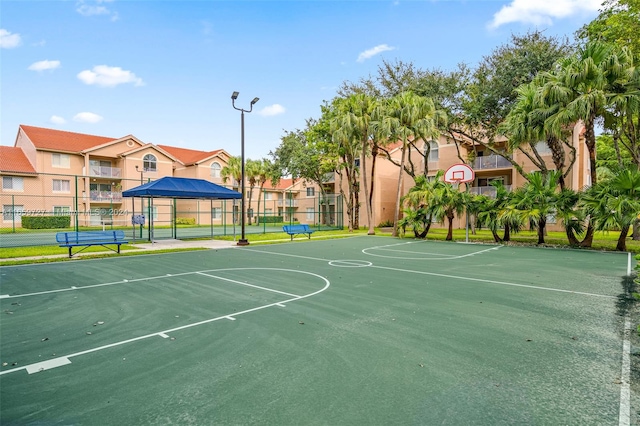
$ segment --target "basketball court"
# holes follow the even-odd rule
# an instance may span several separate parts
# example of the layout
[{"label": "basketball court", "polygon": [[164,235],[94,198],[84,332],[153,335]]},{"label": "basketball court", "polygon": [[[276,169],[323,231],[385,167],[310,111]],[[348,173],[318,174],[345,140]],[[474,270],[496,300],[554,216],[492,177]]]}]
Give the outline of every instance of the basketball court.
[{"label": "basketball court", "polygon": [[631,424],[635,419],[630,389],[630,316],[621,300],[631,268],[630,254],[420,241],[364,236],[351,238],[56,263],[1,268],[0,295],[1,318],[0,353],[0,424],[529,424]]}]

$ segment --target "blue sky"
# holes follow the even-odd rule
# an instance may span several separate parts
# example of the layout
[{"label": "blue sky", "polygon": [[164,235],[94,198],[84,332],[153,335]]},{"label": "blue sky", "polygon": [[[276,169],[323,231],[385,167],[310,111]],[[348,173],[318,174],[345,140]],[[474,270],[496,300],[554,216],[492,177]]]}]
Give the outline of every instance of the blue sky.
[{"label": "blue sky", "polygon": [[475,67],[479,60],[511,37],[537,28],[549,35],[573,35],[574,31],[595,17],[601,0],[514,0],[310,1],[115,1],[20,1],[2,0],[0,12],[0,144],[12,146],[20,124],[114,137],[131,134],[146,142],[208,151],[221,148],[233,155],[240,155],[240,113],[231,107],[231,92],[240,91],[236,106],[247,108],[254,97],[260,98],[251,114],[245,115],[245,156],[254,159],[263,158],[278,146],[284,131],[304,127],[306,117],[319,118],[322,101],[332,99],[341,83],[375,75],[383,59],[413,62],[418,68],[451,70],[461,61]]}]

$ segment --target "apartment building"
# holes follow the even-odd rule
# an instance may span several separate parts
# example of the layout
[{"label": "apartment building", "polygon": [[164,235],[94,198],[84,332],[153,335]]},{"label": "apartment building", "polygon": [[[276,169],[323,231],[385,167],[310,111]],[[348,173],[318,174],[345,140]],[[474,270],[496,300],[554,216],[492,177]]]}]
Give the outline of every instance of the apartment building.
[{"label": "apartment building", "polygon": [[[427,176],[435,176],[438,170],[446,170],[453,165],[463,163],[469,165],[474,171],[474,181],[469,183],[469,190],[475,194],[495,195],[495,188],[489,184],[494,181],[499,180],[510,190],[524,185],[526,180],[507,159],[490,151],[481,145],[470,141],[456,144],[453,140],[445,136],[441,136],[436,140],[429,141],[430,149],[426,161]],[[396,199],[399,170],[397,166],[383,156],[379,156],[376,163],[373,201],[374,225],[393,220]],[[572,130],[569,143],[575,150],[576,160],[574,165],[566,179],[567,188],[578,190],[590,184],[590,164],[584,141],[584,126],[578,122]],[[529,158],[522,151],[515,151],[511,158],[527,173],[539,170]],[[536,148],[549,170],[555,169],[550,151],[544,142],[536,144]],[[425,170],[425,158],[415,152],[411,159],[417,171]],[[397,163],[401,160],[401,144],[394,144],[389,149],[390,155]],[[405,173],[401,193],[405,195],[414,184],[412,177]],[[360,210],[360,226],[368,226],[363,204]],[[466,217],[455,219],[454,226],[460,228],[466,227]],[[507,152],[506,141],[493,145],[498,152]],[[551,217],[548,226],[550,230],[560,230],[560,224],[555,224]],[[417,141],[416,145],[425,153],[425,141]],[[566,147],[565,151],[568,165],[571,148]],[[360,192],[360,201],[364,200],[364,191]],[[372,164],[369,159],[369,169]]]},{"label": "apartment building", "polygon": [[[14,147],[0,146],[0,174],[2,178],[1,200],[3,211],[2,227],[20,226],[20,218],[25,215],[39,215],[50,214],[71,215],[79,226],[92,226],[108,224],[126,225],[133,214],[145,212],[150,207],[122,197],[122,191],[164,176],[200,177],[220,184],[220,171],[228,162],[229,154],[222,150],[207,152],[144,143],[132,135],[117,138],[92,135],[20,125]],[[149,213],[159,218],[169,206],[160,202]]]},{"label": "apartment building", "polygon": [[[2,179],[1,201],[3,210],[2,227],[20,226],[20,218],[24,215],[52,214],[71,215],[79,226],[94,226],[107,224],[126,225],[135,213],[151,214],[157,223],[170,222],[174,217],[190,219],[197,224],[212,224],[239,223],[239,203],[214,203],[209,200],[158,200],[151,206],[142,200],[123,199],[122,191],[165,176],[199,178],[223,185],[221,171],[228,163],[230,156],[225,150],[202,151],[143,142],[132,135],[115,138],[20,125],[14,147],[0,146],[0,175]],[[340,194],[340,179],[334,174],[322,186],[302,179],[283,179],[275,186],[268,182],[262,189],[245,184],[246,196],[247,224],[259,224],[268,220],[259,217],[276,216],[286,222],[293,221],[315,225],[340,226],[347,223]],[[519,187],[526,181],[506,159],[470,142],[458,144],[443,135],[437,141],[429,141],[430,151],[425,164],[422,156],[415,154],[411,159],[417,170],[427,168],[429,177],[455,164],[466,163],[476,172],[469,190],[475,193],[492,195],[491,181],[500,180],[509,188]],[[399,168],[382,156],[378,156],[374,178],[374,225],[393,220]],[[567,180],[567,187],[578,190],[589,184],[589,162],[583,139],[583,125],[576,124],[570,142],[576,153],[576,162]],[[512,157],[527,173],[537,169],[525,154],[516,151]],[[553,169],[550,152],[542,142],[537,149],[549,168]],[[363,193],[361,193],[360,226],[367,226]],[[415,182],[405,174],[401,193],[406,194]],[[390,151],[391,157],[399,161],[401,150],[397,143]],[[454,223],[459,228],[466,226],[462,217]],[[228,182],[227,186],[239,187],[238,182]],[[418,141],[417,146],[424,150],[425,142]],[[504,145],[496,144],[495,149],[507,149]],[[234,217],[225,217],[225,212],[232,212]],[[346,193],[346,182],[341,182]]]}]

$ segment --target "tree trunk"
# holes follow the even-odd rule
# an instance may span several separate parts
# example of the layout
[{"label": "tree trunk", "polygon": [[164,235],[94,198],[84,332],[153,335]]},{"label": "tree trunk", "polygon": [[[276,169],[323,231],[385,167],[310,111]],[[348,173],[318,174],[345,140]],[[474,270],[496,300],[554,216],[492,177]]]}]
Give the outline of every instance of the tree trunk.
[{"label": "tree trunk", "polygon": [[585,134],[585,144],[588,150],[589,156],[591,181],[590,186],[594,186],[597,182],[596,159],[596,139],[595,135],[594,126],[595,116],[591,116],[585,125],[586,129]]},{"label": "tree trunk", "polygon": [[569,245],[573,247],[581,245],[580,244],[580,242],[575,235],[572,229],[568,228],[565,229],[565,230],[569,244]]},{"label": "tree trunk", "polygon": [[538,224],[537,234],[538,236],[538,240],[537,244],[544,244],[545,242],[545,230],[546,220],[542,219],[541,219]]},{"label": "tree trunk", "polygon": [[629,232],[629,226],[627,225],[622,227],[620,235],[617,243],[616,250],[621,251],[626,251],[626,239]]},{"label": "tree trunk", "polygon": [[505,242],[509,242],[510,240],[510,227],[507,223],[504,227],[504,232],[503,241]]},{"label": "tree trunk", "polygon": [[634,223],[633,228],[633,232],[632,239],[636,241],[640,240],[640,219],[637,219]]},{"label": "tree trunk", "polygon": [[399,218],[400,202],[401,194],[404,172],[404,165],[406,145],[406,141],[403,141],[403,146],[401,152],[401,160],[399,170],[399,175],[397,189],[396,203],[394,211],[394,222],[393,227],[392,236],[397,237],[398,235],[398,224]]},{"label": "tree trunk", "polygon": [[499,236],[495,230],[491,230],[495,242],[498,243],[502,242],[501,238]]},{"label": "tree trunk", "polygon": [[452,241],[452,232],[454,215],[451,213],[450,215],[448,212],[447,216],[448,222],[448,231],[446,239],[446,241]]},{"label": "tree trunk", "polygon": [[368,226],[368,235],[375,235],[375,232],[373,220],[372,197],[370,196],[369,187],[367,182],[366,155],[366,148],[367,144],[366,140],[363,144],[361,156],[361,173],[363,182],[364,192],[366,207],[367,220]]},{"label": "tree trunk", "polygon": [[584,247],[589,248],[592,246],[594,234],[595,230],[592,224],[590,218],[589,221],[586,232],[585,237],[581,243],[580,242],[580,247]]}]

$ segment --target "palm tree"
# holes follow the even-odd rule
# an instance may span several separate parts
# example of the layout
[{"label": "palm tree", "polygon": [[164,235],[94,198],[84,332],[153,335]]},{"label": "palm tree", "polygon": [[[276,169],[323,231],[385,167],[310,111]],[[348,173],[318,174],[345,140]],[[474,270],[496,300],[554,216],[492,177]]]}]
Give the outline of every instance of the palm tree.
[{"label": "palm tree", "polygon": [[[240,182],[242,178],[241,160],[241,156],[235,156],[230,158],[226,165],[221,169],[221,178],[225,184],[230,178],[232,181],[232,187],[236,190],[238,190],[240,186]],[[238,216],[236,212],[236,205],[234,199],[233,223],[236,223],[238,219]],[[241,195],[244,197],[244,194]]]},{"label": "palm tree", "polygon": [[636,166],[620,171],[614,178],[608,181],[603,181],[592,187],[584,196],[581,203],[587,213],[592,216],[596,230],[621,230],[615,250],[626,251],[626,239],[630,229],[640,211],[640,172]]},{"label": "palm tree", "polygon": [[409,141],[421,139],[425,141],[437,138],[439,134],[437,124],[442,115],[436,111],[433,100],[419,96],[411,92],[402,92],[392,98],[377,112],[376,133],[386,135],[392,140],[398,140],[402,142],[398,181],[397,185],[396,204],[394,212],[394,223],[393,236],[398,236],[398,223],[400,210],[401,196],[405,171],[405,158]]},{"label": "palm tree", "polygon": [[248,198],[248,206],[249,206],[247,214],[248,215],[247,220],[248,225],[251,225],[252,215],[248,213],[252,212],[252,201],[253,191],[258,182],[260,173],[260,160],[255,160],[247,159],[245,166],[245,177],[249,185]]},{"label": "palm tree", "polygon": [[448,223],[448,231],[446,240],[450,242],[453,238],[453,220],[457,214],[459,216],[464,212],[469,200],[469,193],[465,192],[460,192],[458,188],[449,183],[444,183],[436,188],[433,194],[432,202],[433,204],[432,211],[435,219],[442,223],[447,219]]},{"label": "palm tree", "polygon": [[[260,207],[262,194],[264,189],[264,185],[271,179],[274,172],[273,165],[271,161],[266,158],[257,161],[257,176],[256,178],[259,185],[259,189],[257,205],[257,214],[260,215]],[[260,223],[257,219],[256,224]]]},{"label": "palm tree", "polygon": [[403,203],[406,207],[403,210],[403,218],[399,220],[398,224],[404,234],[407,227],[411,227],[416,238],[425,238],[429,232],[433,217],[434,205],[434,195],[437,189],[445,183],[442,181],[443,171],[439,170],[433,178],[428,178],[423,175],[416,176],[416,183],[402,199]]},{"label": "palm tree", "polygon": [[616,94],[616,88],[628,74],[632,57],[627,49],[618,50],[607,44],[597,41],[590,41],[572,56],[560,61],[556,71],[540,73],[539,77],[542,88],[540,92],[541,102],[546,105],[553,105],[558,104],[558,110],[547,118],[547,125],[558,135],[565,126],[572,125],[579,120],[583,120],[585,127],[585,143],[589,154],[592,186],[597,183],[596,164],[596,146],[595,125],[597,119],[606,115],[610,102],[610,97]]},{"label": "palm tree", "polygon": [[[497,189],[495,197],[478,196],[477,201],[480,205],[478,208],[478,221],[481,226],[486,226],[492,233],[495,242],[505,242],[510,241],[510,235],[512,231],[517,231],[521,228],[522,222],[518,215],[503,215],[504,211],[511,202],[512,194],[504,185],[502,181],[494,181],[490,184]],[[502,238],[497,234],[500,228],[504,229]]]},{"label": "palm tree", "polygon": [[370,189],[367,182],[368,176],[366,164],[367,157],[371,149],[372,141],[372,131],[371,127],[372,115],[377,105],[376,99],[363,93],[352,94],[339,105],[338,114],[334,119],[331,126],[334,131],[333,134],[337,140],[346,141],[350,141],[357,146],[360,156],[360,171],[363,182],[368,228],[368,235],[375,234],[374,223],[373,198],[369,195],[373,193],[373,175],[371,179],[372,184]]},{"label": "palm tree", "polygon": [[557,209],[556,204],[558,195],[557,194],[558,181],[561,175],[560,171],[551,171],[546,174],[537,171],[528,174],[528,182],[522,187],[513,192],[511,202],[498,217],[502,220],[507,220],[515,222],[531,223],[537,227],[538,240],[537,244],[545,244],[545,229],[548,218],[557,215]]}]

